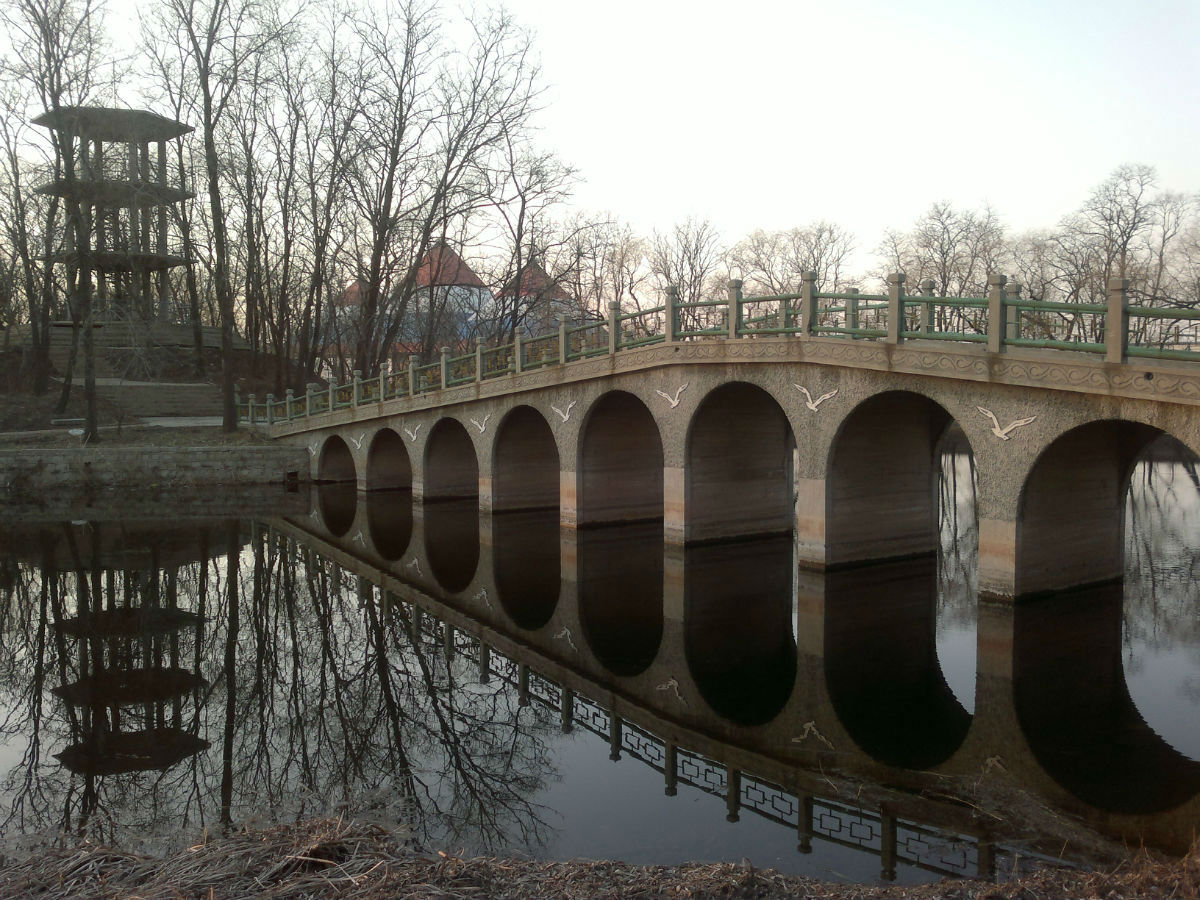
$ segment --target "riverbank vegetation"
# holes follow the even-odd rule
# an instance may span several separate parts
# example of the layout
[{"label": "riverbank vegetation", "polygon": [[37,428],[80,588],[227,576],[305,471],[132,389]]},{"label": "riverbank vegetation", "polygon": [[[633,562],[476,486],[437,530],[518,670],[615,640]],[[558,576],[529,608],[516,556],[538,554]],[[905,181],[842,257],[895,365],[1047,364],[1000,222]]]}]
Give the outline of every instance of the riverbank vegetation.
[{"label": "riverbank vegetation", "polygon": [[207,839],[164,859],[88,845],[50,852],[0,868],[0,894],[10,897],[36,896],[52,900],[135,898],[142,900],[176,900],[181,897],[234,898],[385,900],[484,898],[491,900],[549,900],[563,898],[630,900],[637,898],[829,898],[833,900],[918,900],[1039,900],[1043,898],[1140,898],[1195,897],[1200,891],[1200,847],[1180,861],[1165,862],[1141,852],[1113,871],[1084,873],[1069,869],[1041,868],[1009,882],[948,881],[916,886],[868,886],[831,883],[742,864],[630,865],[619,862],[554,862],[489,858],[464,859],[447,852],[423,853],[408,848],[405,833],[335,820],[318,820]]}]

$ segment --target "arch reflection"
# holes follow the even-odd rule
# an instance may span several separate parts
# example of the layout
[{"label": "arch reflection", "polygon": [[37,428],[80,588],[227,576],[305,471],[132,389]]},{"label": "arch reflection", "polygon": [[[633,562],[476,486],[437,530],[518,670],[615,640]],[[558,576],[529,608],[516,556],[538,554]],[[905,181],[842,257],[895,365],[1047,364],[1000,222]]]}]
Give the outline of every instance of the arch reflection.
[{"label": "arch reflection", "polygon": [[663,636],[663,535],[661,522],[642,523],[580,530],[577,537],[579,612],[585,638],[599,662],[614,675],[631,676],[644,671],[654,660]]},{"label": "arch reflection", "polygon": [[400,558],[408,548],[413,530],[413,501],[411,489],[372,491],[365,495],[367,522],[370,539],[377,553],[386,560],[392,561]]},{"label": "arch reflection", "polygon": [[930,555],[908,560],[888,562],[827,572],[825,578],[825,671],[830,700],[841,723],[862,750],[881,763],[921,770],[945,761],[960,747],[973,719],[949,687],[939,664],[936,646],[937,558]]},{"label": "arch reflection", "polygon": [[1130,696],[1123,668],[1122,617],[1123,587],[1118,581],[1019,603],[1014,611],[1014,691],[1018,721],[1039,764],[1059,784],[1085,803],[1114,813],[1157,813],[1179,805],[1200,791],[1200,764],[1180,754],[1147,725]]},{"label": "arch reflection", "polygon": [[795,681],[797,651],[793,628],[793,546],[791,534],[747,541],[688,547],[685,553],[685,654],[692,677],[703,697],[719,715],[738,725],[761,725],[773,719],[789,700]]},{"label": "arch reflection", "polygon": [[357,494],[355,482],[344,482],[322,483],[316,486],[318,505],[322,519],[327,530],[335,537],[343,537],[352,526],[356,514]]},{"label": "arch reflection", "polygon": [[501,605],[512,621],[520,628],[534,630],[543,627],[553,615],[561,591],[561,564],[559,514],[557,508],[493,514],[492,525],[494,579]]},{"label": "arch reflection", "polygon": [[480,552],[478,501],[472,498],[426,502],[423,506],[423,515],[426,555],[435,579],[442,588],[451,593],[461,592],[471,583],[478,565]]}]

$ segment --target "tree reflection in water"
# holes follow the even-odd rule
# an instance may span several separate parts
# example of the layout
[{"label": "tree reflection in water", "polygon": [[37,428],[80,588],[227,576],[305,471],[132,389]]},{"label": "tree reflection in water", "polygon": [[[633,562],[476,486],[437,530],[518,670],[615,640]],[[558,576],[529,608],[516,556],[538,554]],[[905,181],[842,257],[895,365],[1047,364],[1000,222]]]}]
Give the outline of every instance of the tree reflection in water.
[{"label": "tree reflection in water", "polygon": [[[217,823],[259,823],[344,810],[390,827],[411,828],[415,844],[466,846],[477,852],[533,851],[548,838],[543,811],[532,799],[552,771],[545,740],[559,722],[541,707],[521,706],[504,683],[476,685],[473,667],[459,654],[446,655],[443,636],[417,626],[410,610],[363,582],[344,577],[337,565],[261,527],[209,524],[184,538],[179,531],[146,533],[132,569],[94,542],[69,561],[71,542],[46,529],[35,536],[36,551],[6,565],[0,591],[5,627],[0,633],[0,689],[8,696],[0,735],[10,748],[25,747],[0,786],[6,798],[5,836],[53,834],[65,828],[109,843],[169,845],[190,829]],[[60,625],[98,601],[114,608],[143,604],[167,583],[179,607],[198,616],[190,648],[169,634],[147,635],[141,642],[185,663],[209,684],[180,707],[180,722],[213,744],[184,759],[157,759],[145,770],[81,775],[44,756],[76,743],[86,729],[79,709],[54,696],[53,689],[79,681],[84,662],[115,639],[93,635],[74,646]],[[120,721],[145,712],[143,698],[115,704],[110,715]],[[150,718],[175,722],[171,698]],[[146,660],[125,653],[124,662],[143,668]]]}]

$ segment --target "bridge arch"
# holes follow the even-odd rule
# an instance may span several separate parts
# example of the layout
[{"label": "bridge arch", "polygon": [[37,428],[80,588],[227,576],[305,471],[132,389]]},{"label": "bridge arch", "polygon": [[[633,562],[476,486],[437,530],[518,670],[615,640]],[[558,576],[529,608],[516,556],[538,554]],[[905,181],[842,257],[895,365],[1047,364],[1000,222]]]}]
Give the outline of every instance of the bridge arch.
[{"label": "bridge arch", "polygon": [[410,456],[401,436],[393,429],[385,427],[376,432],[368,448],[365,486],[367,490],[412,489],[412,468]]},{"label": "bridge arch", "polygon": [[463,424],[454,418],[445,417],[438,420],[431,429],[424,450],[423,479],[423,497],[426,501],[443,499],[477,497],[479,490],[479,465],[473,441]]},{"label": "bridge arch", "polygon": [[318,461],[316,481],[328,483],[339,482],[356,482],[357,478],[353,455],[344,439],[336,434],[327,438],[322,446]]},{"label": "bridge arch", "polygon": [[1124,571],[1124,518],[1126,489],[1132,469],[1141,451],[1164,433],[1157,427],[1129,420],[1107,419],[1088,423],[1066,430],[1041,451],[1023,481],[1018,500],[1016,531],[1014,594],[1020,596],[1120,579]]},{"label": "bridge arch", "polygon": [[542,414],[531,406],[520,405],[509,411],[497,426],[492,451],[492,510],[497,511],[559,508],[560,466],[558,447],[550,426]]},{"label": "bridge arch", "polygon": [[589,409],[580,434],[578,473],[579,491],[577,521],[580,526],[663,519],[664,494],[664,448],[658,425],[648,407],[636,395],[615,389],[599,397]]},{"label": "bridge arch", "polygon": [[788,532],[794,525],[795,439],[786,412],[765,389],[746,382],[734,381],[715,388],[702,399],[689,424],[686,437],[685,488],[685,541],[698,541]]},{"label": "bridge arch", "polygon": [[[914,391],[887,391],[868,397],[849,412],[839,425],[829,449],[825,491],[826,565],[833,565],[909,557],[936,552],[939,543],[937,482],[943,437],[955,422],[953,416],[935,400]],[[960,443],[971,449],[964,432]]]}]

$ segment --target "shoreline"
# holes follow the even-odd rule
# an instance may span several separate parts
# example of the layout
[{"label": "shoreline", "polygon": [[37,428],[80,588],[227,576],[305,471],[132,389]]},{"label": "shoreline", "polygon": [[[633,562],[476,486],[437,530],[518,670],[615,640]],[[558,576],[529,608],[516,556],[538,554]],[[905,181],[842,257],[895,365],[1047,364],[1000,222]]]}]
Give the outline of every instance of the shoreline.
[{"label": "shoreline", "polygon": [[1108,873],[1042,868],[1016,880],[996,883],[968,879],[910,886],[841,884],[739,864],[630,865],[617,861],[575,860],[556,862],[494,857],[460,858],[442,851],[416,851],[407,846],[408,832],[337,819],[318,819],[260,829],[235,829],[227,836],[205,838],[180,852],[158,858],[90,844],[45,852],[23,861],[0,866],[0,895],[7,897],[37,896],[57,900],[92,898],[131,898],[165,900],[186,896],[210,898],[342,898],[360,900],[481,897],[490,900],[549,900],[556,897],[608,900],[643,897],[694,898],[826,898],[830,900],[929,900],[940,897],[967,900],[1034,900],[1055,897],[1092,898],[1195,897],[1200,886],[1200,842],[1180,861],[1162,861],[1143,851]]}]

